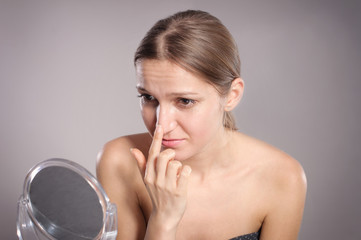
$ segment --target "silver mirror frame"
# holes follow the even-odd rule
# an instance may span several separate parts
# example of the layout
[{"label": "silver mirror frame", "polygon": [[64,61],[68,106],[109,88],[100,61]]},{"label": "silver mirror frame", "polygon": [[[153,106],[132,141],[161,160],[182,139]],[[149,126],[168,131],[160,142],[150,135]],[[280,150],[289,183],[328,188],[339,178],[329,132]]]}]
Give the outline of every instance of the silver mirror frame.
[{"label": "silver mirror frame", "polygon": [[98,181],[90,172],[80,165],[69,160],[57,158],[53,158],[40,162],[30,169],[24,181],[23,193],[20,197],[18,204],[17,229],[17,236],[21,239],[27,240],[31,239],[38,240],[48,239],[53,240],[57,240],[47,232],[44,228],[36,219],[34,214],[34,210],[29,197],[31,184],[36,175],[45,168],[52,167],[62,167],[73,171],[81,176],[87,182],[97,195],[103,211],[103,225],[101,230],[95,239],[104,240],[111,240],[116,239],[117,231],[117,212],[116,205],[110,202],[104,190]]}]

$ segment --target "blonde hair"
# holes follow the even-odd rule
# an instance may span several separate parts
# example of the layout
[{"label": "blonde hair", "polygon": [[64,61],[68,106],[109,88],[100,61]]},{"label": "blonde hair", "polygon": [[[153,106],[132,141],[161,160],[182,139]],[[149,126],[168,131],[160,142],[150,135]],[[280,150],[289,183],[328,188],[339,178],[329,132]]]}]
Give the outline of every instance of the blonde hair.
[{"label": "blonde hair", "polygon": [[[135,54],[134,63],[136,64],[143,59],[148,59],[167,60],[177,64],[189,71],[202,77],[209,83],[215,87],[221,96],[226,96],[230,90],[233,80],[240,77],[240,61],[237,46],[232,36],[226,27],[215,17],[204,11],[192,10],[180,12],[158,21],[147,33],[141,42]],[[236,125],[232,112],[225,111],[223,122],[225,128],[236,130]]]}]

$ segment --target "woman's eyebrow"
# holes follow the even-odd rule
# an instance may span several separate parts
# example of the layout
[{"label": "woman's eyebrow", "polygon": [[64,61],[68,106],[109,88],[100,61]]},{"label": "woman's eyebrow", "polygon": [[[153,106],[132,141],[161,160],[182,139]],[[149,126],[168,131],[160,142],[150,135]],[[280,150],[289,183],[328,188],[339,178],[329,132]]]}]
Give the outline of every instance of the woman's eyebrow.
[{"label": "woman's eyebrow", "polygon": [[[200,95],[196,92],[188,91],[180,91],[178,92],[172,92],[167,94],[167,95],[172,96],[189,96],[192,95],[190,96]],[[141,92],[150,92],[148,91],[143,87],[141,86],[136,86],[136,89]]]},{"label": "woman's eyebrow", "polygon": [[[166,93],[166,96],[169,98],[196,98],[200,100],[201,100],[204,98],[199,95],[199,93],[190,91],[180,91],[178,92],[174,92]],[[141,94],[147,94],[154,95],[148,91],[143,87],[138,85],[139,86],[136,86],[137,91]]]},{"label": "woman's eyebrow", "polygon": [[193,96],[200,95],[196,92],[186,91],[182,91],[178,92],[172,92],[166,95],[175,96]]},{"label": "woman's eyebrow", "polygon": [[148,92],[146,89],[138,85],[137,84],[136,89],[139,91],[144,92]]}]

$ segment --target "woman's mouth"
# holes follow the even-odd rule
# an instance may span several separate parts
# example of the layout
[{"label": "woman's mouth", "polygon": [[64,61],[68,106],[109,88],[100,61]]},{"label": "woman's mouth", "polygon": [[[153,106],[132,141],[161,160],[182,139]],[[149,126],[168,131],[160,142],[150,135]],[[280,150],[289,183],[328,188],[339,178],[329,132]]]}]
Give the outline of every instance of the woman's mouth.
[{"label": "woman's mouth", "polygon": [[164,147],[171,148],[175,148],[181,144],[184,140],[185,139],[162,139],[162,144]]}]

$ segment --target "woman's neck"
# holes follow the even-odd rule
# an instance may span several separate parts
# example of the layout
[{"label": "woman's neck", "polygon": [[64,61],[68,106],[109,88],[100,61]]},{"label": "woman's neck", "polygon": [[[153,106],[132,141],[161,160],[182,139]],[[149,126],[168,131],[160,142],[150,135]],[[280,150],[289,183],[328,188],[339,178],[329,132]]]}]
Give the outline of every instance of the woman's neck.
[{"label": "woman's neck", "polygon": [[201,152],[194,156],[189,159],[182,161],[184,164],[189,165],[192,169],[192,174],[193,178],[199,178],[200,181],[204,181],[210,177],[221,174],[229,169],[234,164],[235,158],[233,153],[236,132],[222,128],[219,132],[213,139],[213,141],[209,142]]}]

